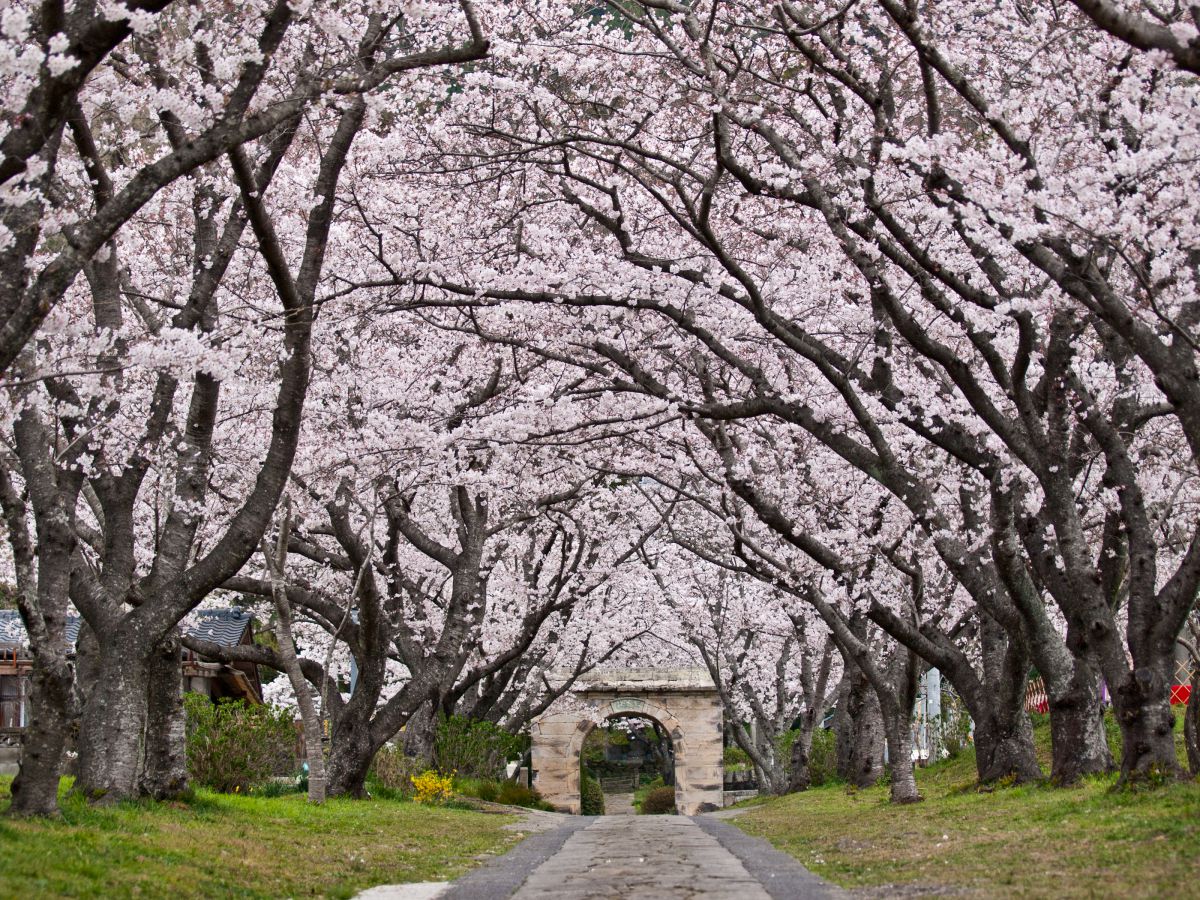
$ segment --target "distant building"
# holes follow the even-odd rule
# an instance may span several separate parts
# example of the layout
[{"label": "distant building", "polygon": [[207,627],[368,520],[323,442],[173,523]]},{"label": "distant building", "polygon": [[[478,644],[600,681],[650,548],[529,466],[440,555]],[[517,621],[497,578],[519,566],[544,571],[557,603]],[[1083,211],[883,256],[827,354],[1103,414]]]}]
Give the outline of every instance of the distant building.
[{"label": "distant building", "polygon": [[[16,610],[0,610],[0,774],[12,773],[24,730],[29,720],[29,676],[32,665],[25,628]],[[257,665],[253,663],[226,664],[206,659],[184,648],[181,672],[184,690],[203,694],[215,700],[224,697],[242,699],[253,704],[262,703],[262,687]],[[200,610],[182,627],[188,636],[228,647],[253,643],[253,616],[242,608],[231,608]],[[81,621],[78,616],[69,616],[66,631],[67,641],[73,648],[78,639]]]}]

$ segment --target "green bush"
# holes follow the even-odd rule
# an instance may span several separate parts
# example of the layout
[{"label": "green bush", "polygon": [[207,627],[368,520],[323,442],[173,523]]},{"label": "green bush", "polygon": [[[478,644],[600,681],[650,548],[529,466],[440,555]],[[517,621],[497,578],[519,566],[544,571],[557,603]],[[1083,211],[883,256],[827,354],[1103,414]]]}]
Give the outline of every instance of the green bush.
[{"label": "green bush", "polygon": [[648,778],[643,774],[642,784],[635,790],[632,802],[632,804],[636,810],[640,811],[641,805],[650,792],[657,788],[662,788],[665,784],[662,774],[656,774]]},{"label": "green bush", "polygon": [[466,778],[459,778],[455,777],[454,786],[456,793],[470,797],[474,797],[489,802],[496,802],[500,786],[495,781],[482,779]]},{"label": "green bush", "polygon": [[267,705],[250,706],[243,701],[223,698],[215,704],[202,694],[189,693],[184,698],[187,723],[186,753],[188,773],[193,782],[223,793],[244,793],[265,782],[279,770],[295,770],[297,734],[291,712]]},{"label": "green bush", "polygon": [[381,788],[390,793],[406,797],[411,796],[414,792],[412,778],[428,768],[428,763],[406,755],[399,746],[386,745],[376,753],[368,777],[374,789]]},{"label": "green bush", "polygon": [[723,761],[725,769],[747,769],[751,767],[751,760],[748,754],[741,747],[735,746],[729,746],[724,748],[723,755]]},{"label": "green bush", "polygon": [[642,802],[640,812],[649,815],[675,813],[675,789],[671,787],[659,787],[650,791]]},{"label": "green bush", "polygon": [[553,807],[543,799],[537,791],[519,783],[505,780],[499,782],[492,780],[473,778],[454,778],[454,792],[465,797],[472,797],[489,802],[495,802],[508,805],[548,811],[553,811]]},{"label": "green bush", "polygon": [[440,720],[437,730],[434,755],[436,768],[444,772],[454,772],[462,776],[495,780],[503,777],[506,760],[519,756],[523,749],[523,739],[510,734],[491,722],[474,720],[461,716],[451,716]]},{"label": "green bush", "polygon": [[604,815],[604,794],[599,780],[584,772],[581,779],[581,815]]},{"label": "green bush", "polygon": [[[809,772],[812,786],[818,786],[835,780],[837,770],[836,741],[833,731],[817,727],[813,734],[809,755]],[[791,753],[794,742],[800,734],[799,729],[786,732],[780,735],[777,741],[777,751],[787,771],[791,772]]]},{"label": "green bush", "polygon": [[[268,780],[259,787],[252,789],[252,793],[258,796],[270,798],[275,798],[294,793],[298,791],[297,783],[293,782],[281,782],[277,780]],[[307,792],[307,783],[303,789]]]},{"label": "green bush", "polygon": [[505,780],[499,783],[496,801],[503,804],[543,810],[548,811],[553,811],[553,806],[546,802],[536,790],[512,781]]},{"label": "green bush", "polygon": [[814,732],[809,757],[809,767],[811,782],[815,787],[837,780],[837,751],[835,733],[830,729],[817,728]]}]

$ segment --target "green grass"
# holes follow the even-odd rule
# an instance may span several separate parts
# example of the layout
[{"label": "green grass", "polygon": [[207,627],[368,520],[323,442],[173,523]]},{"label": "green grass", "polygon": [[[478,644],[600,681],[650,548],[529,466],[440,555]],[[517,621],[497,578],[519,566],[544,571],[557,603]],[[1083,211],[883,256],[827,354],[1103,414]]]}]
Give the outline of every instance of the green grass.
[{"label": "green grass", "polygon": [[[749,833],[762,836],[824,877],[844,887],[918,885],[966,890],[983,897],[1200,897],[1200,784],[1194,781],[1169,787],[1113,792],[1114,777],[1094,778],[1068,790],[1032,785],[983,791],[976,789],[973,750],[958,757],[918,771],[918,782],[925,802],[909,806],[891,806],[885,785],[857,791],[831,785],[759,804],[734,822]],[[1035,723],[1039,752],[1048,768],[1049,728],[1045,720]]]},{"label": "green grass", "polygon": [[[190,803],[130,803],[108,808],[91,808],[76,798],[64,797],[62,821],[40,821],[0,818],[0,897],[239,897],[346,897],[375,884],[451,879],[477,864],[479,857],[506,850],[517,836],[501,827],[515,818],[468,810],[424,807],[411,802],[332,800],[320,807],[309,806],[301,793],[274,798],[221,795],[200,791]],[[0,779],[0,810],[7,807],[10,778]]]}]

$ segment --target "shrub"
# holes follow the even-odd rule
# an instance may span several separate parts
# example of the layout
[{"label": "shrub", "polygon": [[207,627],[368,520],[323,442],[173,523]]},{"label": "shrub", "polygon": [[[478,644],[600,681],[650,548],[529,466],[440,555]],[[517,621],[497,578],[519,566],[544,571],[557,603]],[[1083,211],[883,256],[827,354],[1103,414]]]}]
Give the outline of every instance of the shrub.
[{"label": "shrub", "polygon": [[454,784],[455,793],[469,797],[473,797],[490,802],[496,802],[500,787],[497,782],[490,780],[470,778],[456,778]]},{"label": "shrub", "polygon": [[812,785],[817,786],[834,781],[837,776],[837,755],[836,740],[834,732],[828,729],[818,728],[814,732],[809,757],[809,771]]},{"label": "shrub", "polygon": [[642,804],[649,793],[655,789],[663,787],[666,783],[660,773],[648,778],[643,777],[643,783],[635,790],[632,805],[640,812]]},{"label": "shrub", "polygon": [[607,744],[615,747],[626,748],[630,746],[632,742],[628,733],[621,729],[615,728],[606,729],[606,738]]},{"label": "shrub", "polygon": [[647,794],[641,805],[641,813],[649,815],[675,813],[675,789],[671,787],[660,787],[652,790]]},{"label": "shrub", "polygon": [[428,768],[426,762],[406,755],[400,747],[386,745],[376,753],[368,778],[378,787],[407,797],[413,793],[412,778]]},{"label": "shrub", "polygon": [[454,785],[456,793],[466,797],[473,797],[485,801],[548,811],[553,811],[553,807],[545,801],[537,791],[519,783],[506,780],[498,782],[491,780],[468,778],[455,778]]},{"label": "shrub", "polygon": [[749,755],[741,747],[735,746],[727,746],[723,752],[723,761],[725,769],[747,769],[751,767],[751,761]]},{"label": "shrub", "polygon": [[[810,782],[812,786],[819,786],[835,779],[837,770],[836,741],[833,731],[817,727],[813,733],[809,756],[809,768]],[[777,743],[779,758],[783,761],[787,771],[791,773],[791,754],[794,742],[800,736],[800,731],[796,729],[784,733],[779,736]]]},{"label": "shrub", "polygon": [[449,800],[453,795],[453,781],[451,775],[443,775],[433,769],[425,771],[418,775],[410,778],[415,789],[415,799],[418,803],[429,804],[440,804]]},{"label": "shrub", "polygon": [[600,782],[588,773],[584,772],[581,779],[581,815],[604,815],[604,795]]},{"label": "shrub", "polygon": [[188,773],[193,782],[223,793],[245,792],[265,782],[278,770],[294,769],[297,735],[290,711],[266,705],[249,706],[243,701],[224,698],[215,704],[201,694],[189,693],[184,698],[187,723],[186,753]]},{"label": "shrub", "polygon": [[453,716],[439,720],[435,742],[434,756],[437,767],[442,771],[454,771],[464,776],[486,779],[498,779],[503,777],[506,760],[520,755],[524,744],[520,738],[510,734],[491,722],[474,720],[461,716]]},{"label": "shrub", "polygon": [[591,730],[586,736],[581,752],[581,761],[584,767],[593,772],[598,772],[607,767],[606,754],[607,739],[605,729],[597,727]]},{"label": "shrub", "polygon": [[[546,802],[536,790],[512,781],[504,781],[499,784],[496,801],[503,804],[543,810],[548,811],[553,811],[553,806]],[[603,797],[601,793],[601,809],[603,809]]]}]

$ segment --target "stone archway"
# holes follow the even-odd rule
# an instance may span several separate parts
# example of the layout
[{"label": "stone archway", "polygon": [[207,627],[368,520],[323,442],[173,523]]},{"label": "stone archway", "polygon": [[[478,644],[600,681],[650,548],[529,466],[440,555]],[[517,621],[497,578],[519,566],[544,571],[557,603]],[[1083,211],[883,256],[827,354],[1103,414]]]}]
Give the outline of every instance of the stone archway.
[{"label": "stone archway", "polygon": [[677,810],[685,816],[720,809],[723,802],[722,709],[718,693],[707,671],[698,669],[625,669],[592,672],[578,680],[568,695],[571,699],[555,705],[531,724],[531,758],[536,788],[556,809],[576,814],[580,813],[580,755],[586,735],[602,720],[633,716],[653,719],[670,735],[674,748]]}]

